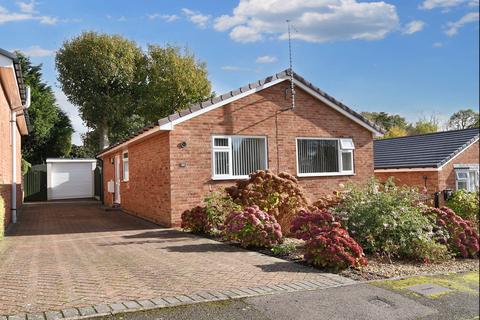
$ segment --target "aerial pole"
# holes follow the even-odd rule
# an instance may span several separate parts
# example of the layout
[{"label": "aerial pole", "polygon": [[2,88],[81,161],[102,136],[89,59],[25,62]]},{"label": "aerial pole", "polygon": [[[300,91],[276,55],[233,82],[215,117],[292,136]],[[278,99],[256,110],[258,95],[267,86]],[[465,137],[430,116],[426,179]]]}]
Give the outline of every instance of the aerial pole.
[{"label": "aerial pole", "polygon": [[292,97],[291,104],[291,109],[294,110],[295,108],[295,98],[294,83],[294,79],[292,62],[292,58],[291,39],[291,28],[290,24],[291,20],[287,19],[286,22],[287,22],[288,30],[288,36],[289,56],[289,65],[291,89],[291,99]]}]

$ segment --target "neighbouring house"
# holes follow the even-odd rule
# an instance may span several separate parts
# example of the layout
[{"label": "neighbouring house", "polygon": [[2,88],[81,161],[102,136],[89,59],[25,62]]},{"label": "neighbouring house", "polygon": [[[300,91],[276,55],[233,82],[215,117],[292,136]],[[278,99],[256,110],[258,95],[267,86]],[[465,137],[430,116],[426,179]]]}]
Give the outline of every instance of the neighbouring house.
[{"label": "neighbouring house", "polygon": [[244,179],[255,170],[268,169],[274,172],[288,172],[298,177],[299,182],[312,200],[320,195],[338,189],[339,184],[349,182],[364,182],[374,174],[373,159],[373,138],[382,134],[381,130],[357,113],[294,73],[293,77],[295,102],[292,108],[291,79],[290,70],[285,71],[198,104],[162,119],[126,139],[102,151],[98,156],[103,162],[104,203],[108,205],[118,204],[125,211],[165,226],[178,226],[181,221],[181,212],[202,203],[204,197],[209,191],[234,184],[236,179]]},{"label": "neighbouring house", "polygon": [[378,140],[374,142],[375,166],[375,175],[381,182],[392,176],[397,185],[405,185],[417,187],[421,189],[426,188],[429,193],[442,192],[444,196],[439,200],[443,202],[450,192],[461,189],[474,192],[479,190],[479,128],[439,132],[428,134]]},{"label": "neighbouring house", "polygon": [[28,134],[28,118],[26,111],[29,101],[29,96],[28,89],[24,84],[18,59],[13,53],[0,49],[0,155],[0,194],[4,200],[5,211],[4,224],[6,228],[11,222],[16,222],[16,212],[22,203],[21,149],[21,136]]}]

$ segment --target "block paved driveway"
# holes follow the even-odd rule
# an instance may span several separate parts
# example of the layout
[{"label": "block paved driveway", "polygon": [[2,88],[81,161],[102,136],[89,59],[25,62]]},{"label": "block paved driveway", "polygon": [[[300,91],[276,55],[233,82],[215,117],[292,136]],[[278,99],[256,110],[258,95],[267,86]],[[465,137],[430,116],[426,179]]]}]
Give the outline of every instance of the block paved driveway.
[{"label": "block paved driveway", "polygon": [[132,300],[216,290],[226,290],[241,287],[254,287],[303,280],[321,280],[326,278],[317,270],[227,245],[171,229],[162,228],[118,211],[104,211],[95,201],[25,204],[19,223],[0,244],[0,315],[24,312],[37,312]]}]

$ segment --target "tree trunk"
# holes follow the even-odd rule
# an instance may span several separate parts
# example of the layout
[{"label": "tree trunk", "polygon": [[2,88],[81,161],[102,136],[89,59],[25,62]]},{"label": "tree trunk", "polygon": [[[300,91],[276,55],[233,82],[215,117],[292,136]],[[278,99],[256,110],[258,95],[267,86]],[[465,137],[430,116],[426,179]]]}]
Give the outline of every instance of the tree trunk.
[{"label": "tree trunk", "polygon": [[100,150],[103,150],[109,146],[108,132],[108,128],[106,124],[104,124],[99,128],[100,130],[100,137],[99,142]]}]

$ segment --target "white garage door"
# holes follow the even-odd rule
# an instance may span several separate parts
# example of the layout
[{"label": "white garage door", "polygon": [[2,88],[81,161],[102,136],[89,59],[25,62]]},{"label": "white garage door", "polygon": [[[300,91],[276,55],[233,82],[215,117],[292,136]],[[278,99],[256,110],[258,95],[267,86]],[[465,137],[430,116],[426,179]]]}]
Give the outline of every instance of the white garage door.
[{"label": "white garage door", "polygon": [[92,163],[86,162],[52,162],[48,168],[51,169],[48,173],[50,181],[49,195],[49,199],[61,199],[84,198],[94,198],[93,173]]}]

